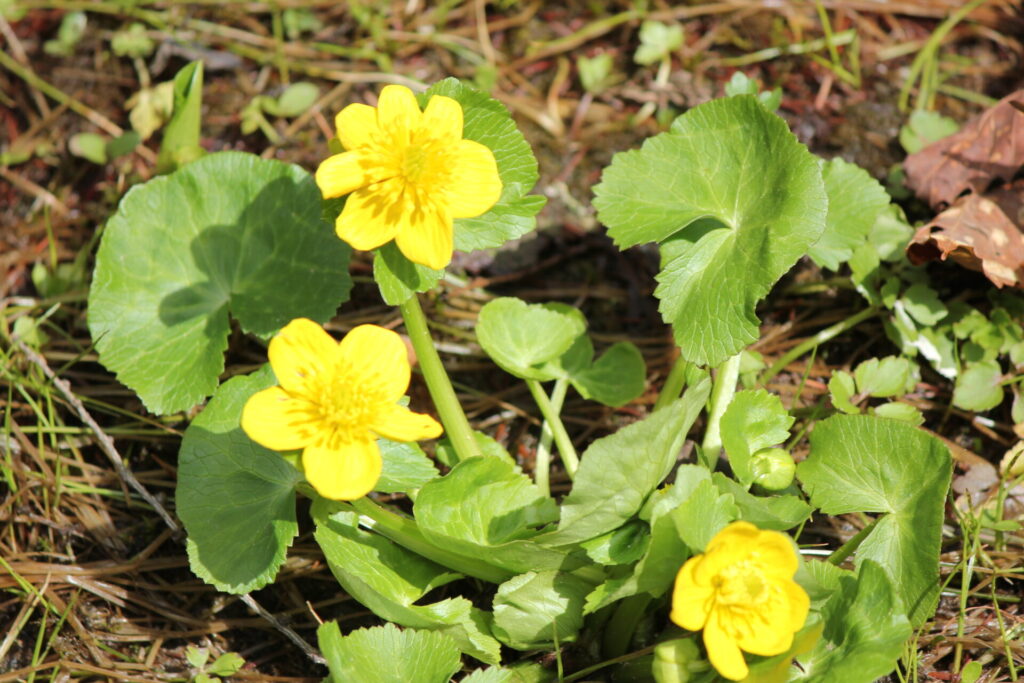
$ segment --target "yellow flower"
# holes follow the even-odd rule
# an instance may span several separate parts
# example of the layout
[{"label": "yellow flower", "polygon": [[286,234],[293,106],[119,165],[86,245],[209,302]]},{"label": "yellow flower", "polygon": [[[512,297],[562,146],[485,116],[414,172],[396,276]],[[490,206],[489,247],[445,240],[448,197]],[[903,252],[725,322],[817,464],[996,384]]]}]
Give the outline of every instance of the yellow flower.
[{"label": "yellow flower", "polygon": [[789,537],[777,531],[763,531],[748,522],[734,522],[723,529],[709,542],[704,554],[688,559],[677,575],[672,600],[671,621],[693,632],[704,628],[703,638],[711,663],[722,676],[731,680],[742,680],[749,672],[742,651],[763,656],[772,656],[785,652],[791,647],[794,634],[804,626],[809,610],[809,596],[793,579],[798,566],[798,559]]},{"label": "yellow flower", "polygon": [[325,199],[349,195],[336,224],[337,235],[358,250],[372,250],[394,240],[408,260],[435,269],[442,269],[450,262],[453,249],[453,219],[480,216],[496,203],[503,189],[492,150],[474,141],[462,139],[464,113],[458,101],[435,94],[422,112],[412,91],[403,86],[389,85],[382,89],[377,109],[363,104],[350,104],[337,115],[335,122],[339,140],[346,151],[323,160],[316,172],[316,181]]},{"label": "yellow flower", "polygon": [[374,325],[360,325],[349,332],[339,344],[317,324],[306,319],[294,319],[270,341],[268,356],[279,385],[261,391],[250,397],[243,410],[241,426],[251,439],[269,449],[282,451],[302,449],[302,462],[306,477],[321,496],[338,500],[357,500],[375,487],[382,470],[382,457],[376,441],[378,436],[399,442],[439,437],[443,428],[430,416],[415,413],[397,404],[410,383],[410,366],[405,345],[397,333]]}]

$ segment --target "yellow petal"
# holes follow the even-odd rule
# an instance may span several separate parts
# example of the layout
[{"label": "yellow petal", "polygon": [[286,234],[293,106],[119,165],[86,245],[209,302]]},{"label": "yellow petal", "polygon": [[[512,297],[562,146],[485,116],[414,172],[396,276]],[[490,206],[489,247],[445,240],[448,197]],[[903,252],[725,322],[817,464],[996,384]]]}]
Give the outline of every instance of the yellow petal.
[{"label": "yellow petal", "polygon": [[442,426],[435,420],[431,416],[413,412],[403,406],[392,404],[384,408],[369,425],[370,430],[383,437],[393,441],[405,442],[436,438],[440,436],[443,431]]},{"label": "yellow petal", "polygon": [[454,159],[450,184],[447,188],[447,200],[451,215],[455,218],[465,218],[478,216],[489,210],[498,200],[502,191],[502,185],[493,153],[485,146],[472,140],[460,140],[453,155]]},{"label": "yellow petal", "polygon": [[292,397],[280,387],[275,386],[261,391],[250,397],[244,406],[241,419],[241,426],[250,439],[271,450],[292,450],[302,448],[316,440],[320,430],[320,426],[315,407],[307,401]]},{"label": "yellow petal", "polygon": [[280,385],[288,392],[297,397],[307,396],[312,397],[317,393],[317,388],[324,379],[324,374],[333,371],[332,363],[338,344],[321,326],[310,320],[300,318],[292,321],[281,330],[270,342],[268,350],[269,360]]},{"label": "yellow petal", "polygon": [[810,599],[805,589],[791,579],[781,583],[782,589],[789,607],[789,629],[795,632],[801,630],[808,619]]},{"label": "yellow petal", "polygon": [[395,332],[375,325],[365,324],[353,328],[341,341],[338,353],[352,369],[353,381],[368,388],[369,392],[381,396],[381,400],[387,404],[394,403],[404,394],[409,385],[411,373],[406,346],[399,335]]},{"label": "yellow petal", "polygon": [[336,232],[339,237],[357,250],[370,250],[379,247],[394,239],[402,220],[401,192],[403,181],[397,177],[356,190],[348,197],[342,212],[336,220]]},{"label": "yellow petal", "polygon": [[404,211],[402,223],[395,238],[398,248],[410,261],[437,270],[445,268],[451,261],[453,249],[453,236],[454,226],[451,216],[442,207],[430,203]]},{"label": "yellow petal", "polygon": [[397,85],[388,85],[382,89],[379,98],[377,110],[377,121],[380,128],[392,137],[392,141],[406,144],[410,141],[412,132],[420,127],[422,114],[415,96],[408,87]]},{"label": "yellow petal", "polygon": [[713,603],[713,591],[710,586],[698,585],[694,579],[694,570],[701,561],[703,556],[696,556],[686,561],[678,573],[673,590],[670,619],[675,623],[683,628],[693,631],[697,631],[704,627]]},{"label": "yellow petal", "polygon": [[382,458],[375,440],[359,440],[342,445],[337,451],[320,446],[309,446],[303,451],[302,460],[306,478],[321,496],[335,500],[353,500],[363,497],[373,489],[379,479],[382,469]]},{"label": "yellow petal", "polygon": [[336,133],[343,147],[347,150],[352,150],[372,144],[379,131],[377,119],[377,110],[373,107],[360,103],[355,103],[345,107],[336,115],[335,120]]},{"label": "yellow petal", "polygon": [[423,114],[421,125],[423,130],[432,138],[447,143],[454,144],[462,139],[463,129],[463,111],[461,105],[453,99],[445,96],[434,95],[428,102]]},{"label": "yellow petal", "polygon": [[777,531],[765,530],[758,533],[755,543],[752,557],[767,576],[790,580],[798,568],[798,560],[796,551],[789,536]]},{"label": "yellow petal", "polygon": [[740,648],[719,622],[719,614],[714,610],[704,630],[703,638],[710,662],[720,675],[728,679],[738,681],[746,677],[749,671]]},{"label": "yellow petal", "polygon": [[[788,606],[778,601],[770,601],[760,613],[746,615],[742,622],[742,627],[735,629],[737,645],[744,651],[761,656],[773,656],[787,651],[791,646],[794,631],[789,628],[788,619]],[[739,621],[739,617],[734,618]]]},{"label": "yellow petal", "polygon": [[366,150],[358,150],[330,156],[320,164],[314,176],[324,198],[339,197],[397,174],[389,167],[387,160],[378,155]]}]

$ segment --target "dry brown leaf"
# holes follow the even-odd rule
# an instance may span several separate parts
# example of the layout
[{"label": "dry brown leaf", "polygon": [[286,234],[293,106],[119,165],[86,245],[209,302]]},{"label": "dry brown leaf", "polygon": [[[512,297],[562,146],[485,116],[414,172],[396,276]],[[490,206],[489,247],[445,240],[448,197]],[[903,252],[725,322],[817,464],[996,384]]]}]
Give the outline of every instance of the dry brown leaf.
[{"label": "dry brown leaf", "polygon": [[1024,114],[1015,107],[1014,103],[1024,104],[1024,90],[1019,90],[1000,101],[981,115],[971,120],[957,133],[942,139],[907,157],[904,163],[908,187],[933,207],[952,204],[956,198],[967,189],[979,194],[984,192],[997,180],[1009,181],[1024,164]]},{"label": "dry brown leaf", "polygon": [[998,287],[1007,286],[1024,287],[1024,192],[1024,179],[983,195],[969,194],[956,200],[953,206],[940,214],[930,223],[919,228],[907,248],[907,257],[916,265],[938,258],[944,260],[950,258],[968,268],[981,271]]}]

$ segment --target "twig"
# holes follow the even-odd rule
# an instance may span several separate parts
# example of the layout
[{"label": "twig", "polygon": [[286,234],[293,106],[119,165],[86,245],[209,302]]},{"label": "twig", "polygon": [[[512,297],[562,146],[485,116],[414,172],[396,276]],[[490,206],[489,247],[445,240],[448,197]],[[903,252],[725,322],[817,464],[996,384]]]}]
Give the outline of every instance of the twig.
[{"label": "twig", "polygon": [[119,476],[149,504],[154,508],[164,521],[176,534],[180,532],[180,526],[156,498],[149,493],[126,467],[112,440],[95,421],[78,398],[73,393],[68,383],[56,375],[43,357],[33,351],[17,337],[12,337],[13,342],[28,360],[39,367],[71,405],[80,418],[96,435],[100,447],[108,457],[117,471]]},{"label": "twig", "polygon": [[271,613],[258,604],[250,594],[245,594],[240,597],[244,603],[266,620],[304,652],[309,659],[319,664],[326,666],[328,661],[314,648],[308,644],[305,640],[294,631],[282,623]]}]

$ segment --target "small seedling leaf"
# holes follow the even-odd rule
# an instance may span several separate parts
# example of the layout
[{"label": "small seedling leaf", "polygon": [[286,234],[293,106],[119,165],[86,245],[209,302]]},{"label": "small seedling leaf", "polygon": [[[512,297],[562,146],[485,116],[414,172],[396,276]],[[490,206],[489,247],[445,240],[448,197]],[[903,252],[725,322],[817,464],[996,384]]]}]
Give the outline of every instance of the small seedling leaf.
[{"label": "small seedling leaf", "polygon": [[506,371],[520,378],[546,381],[554,378],[551,372],[539,366],[566,353],[578,337],[585,333],[586,322],[578,311],[550,304],[528,304],[516,298],[502,297],[487,303],[480,311],[476,330],[479,344],[496,363]]},{"label": "small seedling leaf", "polygon": [[203,81],[203,62],[195,61],[184,66],[176,75],[173,81],[173,111],[164,132],[157,161],[157,172],[162,173],[169,173],[178,167],[203,155],[204,151],[200,144],[200,131]]},{"label": "small seedling leaf", "polygon": [[639,34],[640,44],[634,56],[634,60],[640,65],[649,65],[666,58],[681,46],[683,41],[683,27],[677,23],[667,24],[652,20],[647,20],[642,23]]},{"label": "small seedling leaf", "polygon": [[70,152],[74,155],[100,165],[104,164],[108,161],[107,150],[107,139],[98,134],[89,132],[74,134],[68,142]]},{"label": "small seedling leaf", "polygon": [[238,672],[245,664],[245,659],[237,653],[233,652],[229,652],[221,655],[211,664],[207,668],[207,673],[223,677],[231,676]]},{"label": "small seedling leaf", "polygon": [[591,399],[612,407],[619,407],[642,395],[645,386],[646,368],[642,354],[632,342],[618,342],[611,347],[589,367],[575,372],[570,372],[571,383],[584,398]]},{"label": "small seedling leaf", "polygon": [[991,409],[1003,402],[1004,390],[1001,383],[1003,379],[1003,372],[997,360],[986,360],[970,365],[957,377],[953,395],[953,405],[964,410],[983,411]]}]

